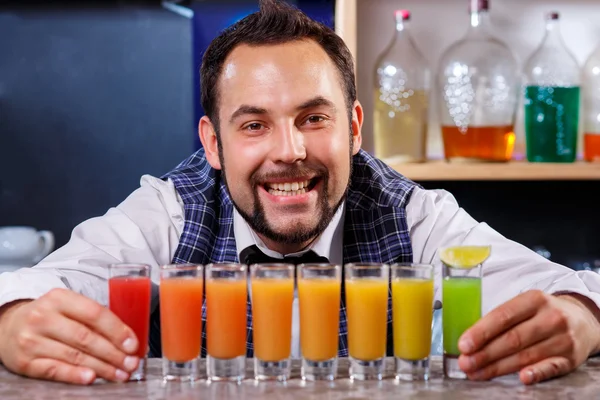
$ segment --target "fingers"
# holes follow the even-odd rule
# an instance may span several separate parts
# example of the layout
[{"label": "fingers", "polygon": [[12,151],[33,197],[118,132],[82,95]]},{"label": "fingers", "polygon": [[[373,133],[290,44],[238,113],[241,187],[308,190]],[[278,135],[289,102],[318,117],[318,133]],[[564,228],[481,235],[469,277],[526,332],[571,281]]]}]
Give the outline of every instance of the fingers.
[{"label": "fingers", "polygon": [[92,300],[68,290],[57,289],[48,293],[49,301],[53,302],[59,312],[71,319],[78,321],[87,326],[96,332],[103,336],[115,346],[124,352],[130,354],[134,353],[138,347],[138,340],[132,330],[128,327],[115,315],[111,311]]},{"label": "fingers", "polygon": [[[40,334],[49,338],[56,342],[63,343],[62,352],[57,350],[58,354],[50,354],[46,350],[43,355],[45,357],[57,356],[62,355],[61,360],[75,364],[81,364],[85,361],[89,364],[91,358],[98,360],[93,364],[102,369],[93,369],[97,372],[104,371],[103,375],[110,377],[106,379],[115,380],[116,369],[120,369],[126,372],[131,372],[138,366],[138,357],[130,356],[120,350],[112,343],[102,336],[96,333],[86,326],[76,321],[66,318],[62,315],[57,318],[54,318],[52,322],[44,325],[40,329]],[[108,364],[113,365],[109,371]]]},{"label": "fingers", "polygon": [[519,375],[520,380],[525,384],[528,385],[540,382],[546,380],[565,375],[572,371],[574,368],[571,362],[567,358],[561,357],[551,357],[535,364],[522,370]]},{"label": "fingers", "polygon": [[461,355],[458,360],[459,366],[464,372],[469,373],[483,368],[496,361],[517,353],[525,349],[554,335],[564,332],[567,327],[567,322],[565,317],[561,318],[561,314],[550,311],[548,312],[542,312],[534,317],[505,332],[490,342],[479,351],[470,355]]},{"label": "fingers", "polygon": [[111,381],[126,382],[130,374],[96,358],[91,356],[80,350],[50,339],[44,338],[38,338],[37,344],[31,352],[33,359],[50,359],[59,361],[73,366],[84,367],[87,371],[92,370],[96,377]]},{"label": "fingers", "polygon": [[67,383],[87,385],[93,383],[96,377],[95,373],[91,369],[79,366],[74,366],[60,361],[49,359],[40,358],[32,361],[25,372],[29,377],[56,381]]},{"label": "fingers", "polygon": [[499,360],[483,368],[467,374],[470,379],[477,380],[488,380],[500,376],[516,372],[530,365],[537,363],[550,357],[559,356],[563,354],[570,354],[573,347],[573,343],[565,339],[563,335],[557,335],[523,350],[518,353]]},{"label": "fingers", "polygon": [[464,333],[461,337],[458,344],[459,350],[464,354],[472,354],[482,348],[499,335],[514,326],[530,318],[537,313],[538,310],[548,302],[548,295],[536,290],[532,290],[524,293],[503,304],[490,312],[482,318]]}]

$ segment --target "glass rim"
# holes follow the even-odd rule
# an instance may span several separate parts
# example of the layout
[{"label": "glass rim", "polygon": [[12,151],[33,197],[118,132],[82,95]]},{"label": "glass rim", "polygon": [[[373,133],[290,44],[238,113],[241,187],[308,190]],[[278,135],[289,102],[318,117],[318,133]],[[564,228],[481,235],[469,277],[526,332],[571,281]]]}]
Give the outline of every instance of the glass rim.
[{"label": "glass rim", "polygon": [[478,268],[482,268],[483,264],[483,262],[473,266],[453,266],[443,262],[444,261],[441,262],[444,267],[449,268],[453,270],[472,270]]},{"label": "glass rim", "polygon": [[366,263],[348,263],[344,265],[345,270],[346,269],[373,269],[382,268],[387,269],[390,265],[386,263],[364,262]]},{"label": "glass rim", "polygon": [[247,272],[247,265],[240,263],[210,263],[204,266],[207,271],[220,271],[227,272],[225,271],[234,272]]},{"label": "glass rim", "polygon": [[254,271],[263,269],[270,270],[294,270],[296,266],[294,264],[290,263],[254,263],[256,264],[251,264],[249,267],[251,272]]},{"label": "glass rim", "polygon": [[395,263],[390,266],[391,270],[395,270],[422,271],[433,270],[434,268],[435,267],[431,264],[421,263]]},{"label": "glass rim", "polygon": [[299,269],[306,270],[325,270],[330,269],[337,270],[341,270],[341,265],[337,264],[327,263],[302,263],[297,265],[298,270]]},{"label": "glass rim", "polygon": [[129,269],[131,270],[135,269],[142,270],[150,270],[150,265],[142,263],[113,263],[108,265],[109,270],[110,269],[120,269],[125,270]]},{"label": "glass rim", "polygon": [[186,263],[182,264],[168,264],[162,265],[159,267],[161,271],[184,270],[200,270],[204,269],[204,266],[200,264]]}]

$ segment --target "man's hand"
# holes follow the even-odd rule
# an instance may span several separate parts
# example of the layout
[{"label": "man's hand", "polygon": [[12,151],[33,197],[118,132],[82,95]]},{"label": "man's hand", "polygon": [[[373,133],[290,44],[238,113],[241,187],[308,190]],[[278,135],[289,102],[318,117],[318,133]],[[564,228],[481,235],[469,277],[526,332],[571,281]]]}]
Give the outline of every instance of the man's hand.
[{"label": "man's hand", "polygon": [[0,361],[10,370],[16,373],[34,378],[38,378],[78,384],[91,384],[97,377],[112,381],[124,381],[128,379],[129,373],[137,368],[139,361],[138,357],[130,356],[137,350],[138,341],[131,329],[109,310],[97,303],[77,293],[63,289],[55,289],[36,300],[17,302],[4,306],[0,315]]},{"label": "man's hand", "polygon": [[460,368],[473,380],[485,380],[519,371],[520,380],[525,384],[531,384],[569,373],[580,365],[592,354],[600,349],[600,323],[592,310],[576,295],[553,296],[533,289],[518,296],[491,311],[464,333],[459,341],[459,349],[462,353],[458,360]]}]

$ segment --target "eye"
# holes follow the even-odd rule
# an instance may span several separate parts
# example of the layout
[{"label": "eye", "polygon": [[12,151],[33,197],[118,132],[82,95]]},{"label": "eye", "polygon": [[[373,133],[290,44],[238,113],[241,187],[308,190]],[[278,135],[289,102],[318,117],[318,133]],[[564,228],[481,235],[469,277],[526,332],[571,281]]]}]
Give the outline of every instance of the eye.
[{"label": "eye", "polygon": [[307,123],[312,124],[316,124],[325,121],[325,119],[323,116],[319,115],[310,115],[306,120]]},{"label": "eye", "polygon": [[263,128],[263,125],[259,123],[255,122],[248,124],[242,129],[252,131],[257,131]]}]

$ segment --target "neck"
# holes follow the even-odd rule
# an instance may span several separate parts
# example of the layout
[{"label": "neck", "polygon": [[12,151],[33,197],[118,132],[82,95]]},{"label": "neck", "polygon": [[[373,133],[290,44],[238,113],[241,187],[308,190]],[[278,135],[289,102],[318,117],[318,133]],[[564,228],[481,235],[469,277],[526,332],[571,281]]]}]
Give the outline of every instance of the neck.
[{"label": "neck", "polygon": [[555,47],[560,47],[562,44],[562,40],[560,34],[559,25],[557,20],[546,20],[546,32],[544,38],[544,44],[548,46]]},{"label": "neck", "polygon": [[489,15],[487,10],[477,10],[470,13],[470,26],[468,31],[468,35],[476,35],[487,34],[488,30]]},{"label": "neck", "polygon": [[402,45],[405,41],[407,37],[410,41],[410,36],[406,33],[410,23],[408,19],[404,20],[402,13],[398,12],[395,15],[395,31],[394,36],[392,41],[392,45]]}]

